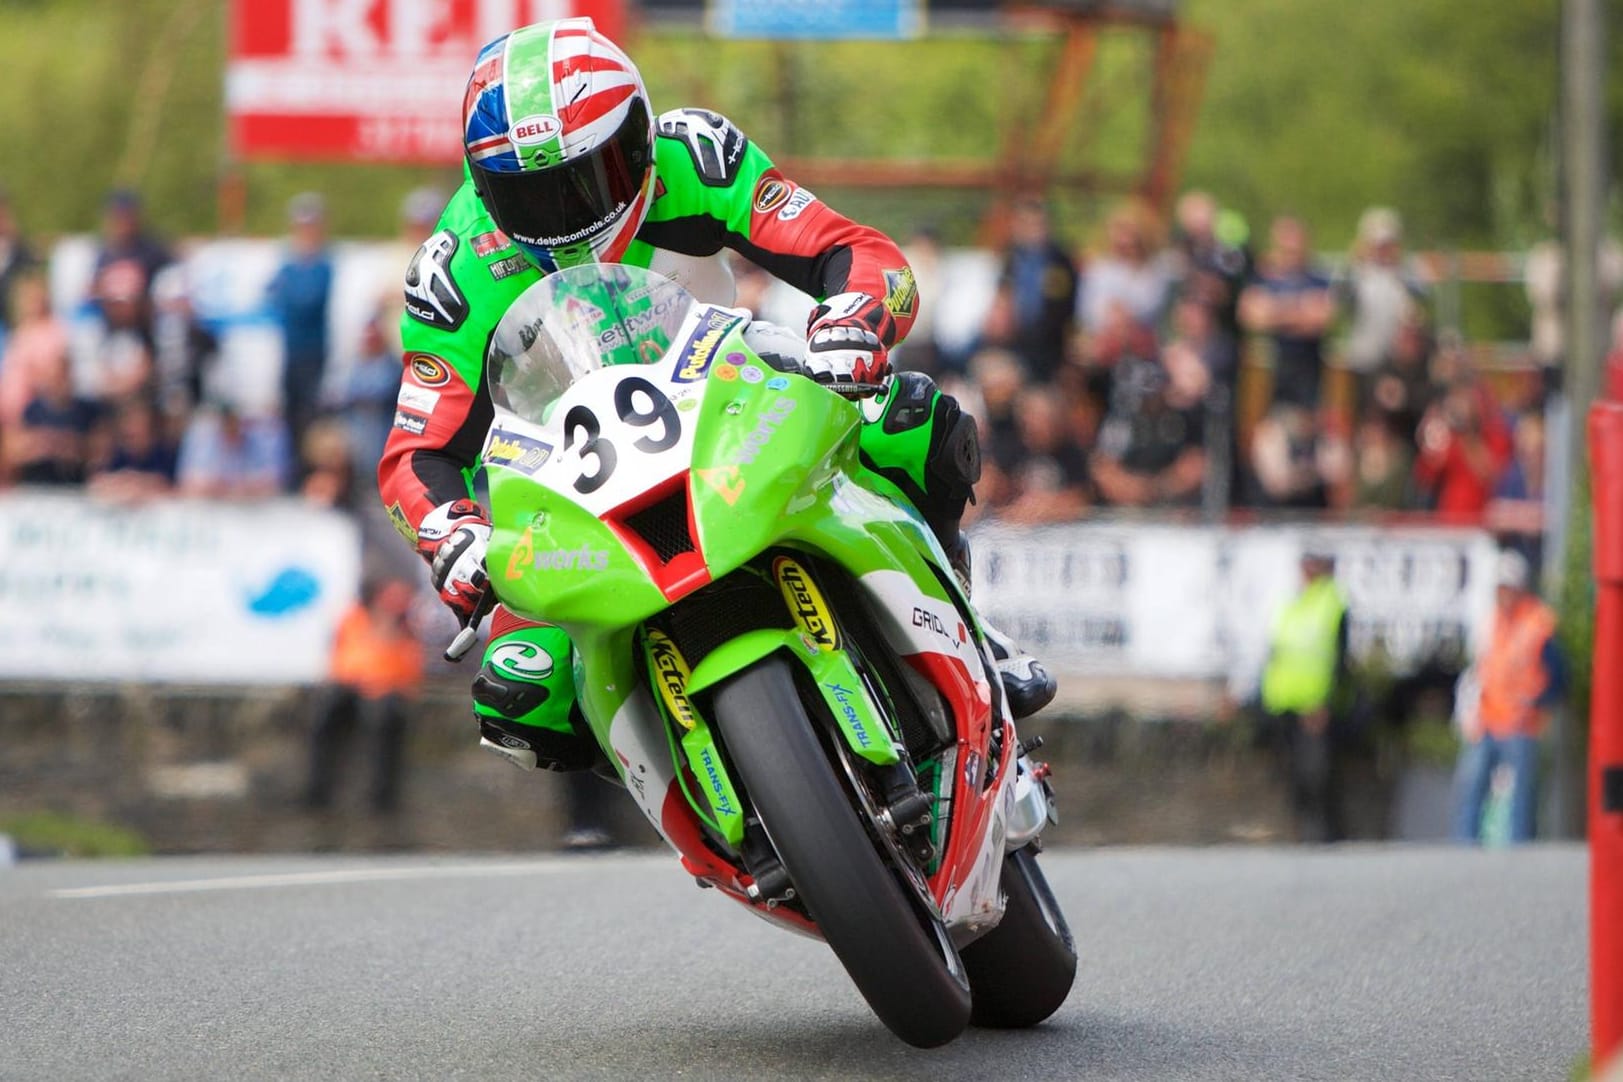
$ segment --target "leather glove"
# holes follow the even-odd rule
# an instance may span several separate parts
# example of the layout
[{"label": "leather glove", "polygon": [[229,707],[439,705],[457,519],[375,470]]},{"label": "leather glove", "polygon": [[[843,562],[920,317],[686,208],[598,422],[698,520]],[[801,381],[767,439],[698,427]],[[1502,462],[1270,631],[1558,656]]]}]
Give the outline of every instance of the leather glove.
[{"label": "leather glove", "polygon": [[490,584],[484,563],[491,536],[491,524],[483,509],[471,500],[458,500],[437,507],[429,513],[418,527],[418,551],[430,560],[430,578],[441,599],[457,616],[464,628],[482,614]]},{"label": "leather glove", "polygon": [[816,381],[839,388],[839,384],[879,385],[889,373],[888,353],[883,336],[887,327],[894,329],[894,322],[880,300],[866,293],[846,293],[830,297],[813,311],[808,328],[806,371]]}]

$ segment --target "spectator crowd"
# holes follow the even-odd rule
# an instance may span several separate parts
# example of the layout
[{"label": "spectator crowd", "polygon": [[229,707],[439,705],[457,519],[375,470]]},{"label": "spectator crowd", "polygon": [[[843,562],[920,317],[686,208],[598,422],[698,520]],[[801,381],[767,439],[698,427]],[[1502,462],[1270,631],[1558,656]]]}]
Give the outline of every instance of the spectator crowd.
[{"label": "spectator crowd", "polygon": [[[1176,204],[1169,236],[1149,206],[1126,200],[1108,214],[1093,245],[1073,249],[1040,199],[1021,199],[1010,208],[998,283],[969,348],[948,348],[937,334],[928,295],[920,325],[898,352],[899,364],[931,371],[961,397],[982,426],[985,468],[977,514],[1018,525],[1069,521],[1102,509],[1430,512],[1450,522],[1485,523],[1537,563],[1544,475],[1543,379],[1486,378],[1459,337],[1434,329],[1426,283],[1406,251],[1399,214],[1382,207],[1364,213],[1352,249],[1333,271],[1319,265],[1306,225],[1285,215],[1254,246],[1245,221],[1202,192],[1188,192]],[[398,384],[399,273],[377,283],[375,302],[340,380],[330,369],[335,264],[322,199],[309,193],[291,201],[283,253],[260,298],[262,311],[279,333],[282,360],[275,408],[248,410],[218,389],[219,329],[197,313],[184,266],[146,225],[134,192],[108,195],[88,290],[73,320],[54,310],[45,267],[1,197],[0,201],[0,484],[84,485],[101,498],[131,502],[165,494],[239,500],[293,492],[319,504],[366,514]],[[1559,264],[1537,250],[1527,260],[1527,289],[1534,310],[1533,361],[1549,371],[1560,354],[1559,325],[1547,316],[1559,296]],[[432,227],[443,197],[423,189],[402,206],[398,267]],[[937,238],[921,229],[907,248],[927,293],[942,259]],[[739,267],[741,304],[759,287],[757,268]]]},{"label": "spectator crowd", "polygon": [[[1044,202],[1024,199],[1011,209],[996,294],[969,347],[948,351],[923,327],[901,348],[902,365],[927,368],[962,398],[981,423],[986,463],[978,514],[1018,525],[1074,520],[1096,510],[1201,508],[1208,516],[1237,512],[1423,513],[1454,524],[1484,524],[1537,563],[1544,478],[1544,406],[1558,366],[1559,345],[1542,344],[1519,366],[1484,373],[1460,335],[1435,328],[1430,285],[1405,246],[1398,213],[1378,206],[1362,215],[1350,253],[1321,265],[1305,223],[1288,215],[1275,218],[1255,246],[1244,220],[1197,190],[1177,201],[1169,236],[1146,205],[1126,200],[1108,213],[1096,243],[1079,251],[1063,240]],[[1557,277],[1536,252],[1528,261],[1527,292],[1542,339],[1550,338]],[[909,250],[917,266],[930,267],[939,256],[927,231]]]}]

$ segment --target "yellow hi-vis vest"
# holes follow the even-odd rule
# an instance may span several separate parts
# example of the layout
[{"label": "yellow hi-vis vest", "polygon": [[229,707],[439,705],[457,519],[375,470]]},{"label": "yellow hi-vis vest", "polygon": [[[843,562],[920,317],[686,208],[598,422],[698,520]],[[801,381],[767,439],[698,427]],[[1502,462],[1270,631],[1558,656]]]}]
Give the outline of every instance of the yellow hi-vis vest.
[{"label": "yellow hi-vis vest", "polygon": [[1332,692],[1336,668],[1339,625],[1347,605],[1332,576],[1324,576],[1308,584],[1296,598],[1277,613],[1274,623],[1269,660],[1262,679],[1262,704],[1269,713],[1307,713],[1326,705]]}]

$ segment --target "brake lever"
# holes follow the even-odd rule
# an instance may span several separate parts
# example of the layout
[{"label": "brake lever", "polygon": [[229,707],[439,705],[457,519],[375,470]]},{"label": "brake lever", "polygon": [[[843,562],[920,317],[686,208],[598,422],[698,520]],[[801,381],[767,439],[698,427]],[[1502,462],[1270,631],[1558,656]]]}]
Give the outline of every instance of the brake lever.
[{"label": "brake lever", "polygon": [[496,601],[492,591],[487,589],[471,617],[452,640],[442,655],[445,661],[452,663],[458,663],[465,657],[477,640],[479,627],[485,616],[495,607]]}]

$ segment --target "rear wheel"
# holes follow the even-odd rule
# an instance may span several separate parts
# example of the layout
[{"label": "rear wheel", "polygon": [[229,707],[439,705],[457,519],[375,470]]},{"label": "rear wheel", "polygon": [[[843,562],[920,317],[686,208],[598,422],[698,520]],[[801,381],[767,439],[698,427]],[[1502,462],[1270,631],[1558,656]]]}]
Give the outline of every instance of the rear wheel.
[{"label": "rear wheel", "polygon": [[882,861],[802,705],[788,662],[770,657],[724,684],[715,695],[715,718],[725,748],[801,900],[872,1010],[897,1037],[917,1047],[934,1047],[954,1039],[969,1023],[971,1009],[969,983],[949,939],[916,908],[893,871]]},{"label": "rear wheel", "polygon": [[1007,901],[1003,918],[992,931],[962,949],[962,957],[969,974],[974,997],[973,1024],[993,1028],[1024,1028],[1043,1022],[1063,1004],[1073,985],[1077,964],[1074,942],[1063,915],[1029,846],[1005,856],[1002,885]]}]

